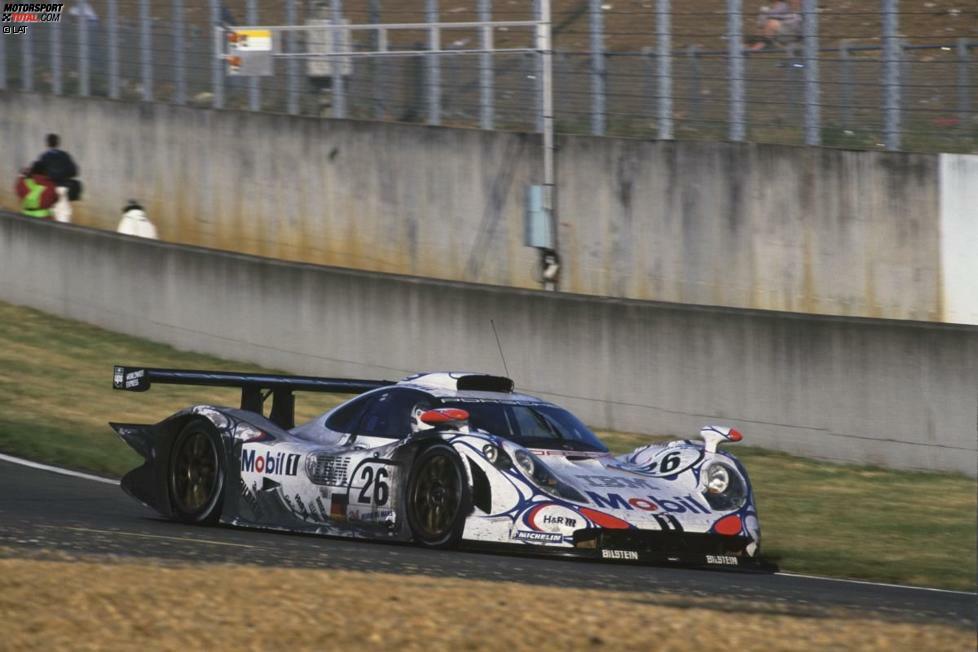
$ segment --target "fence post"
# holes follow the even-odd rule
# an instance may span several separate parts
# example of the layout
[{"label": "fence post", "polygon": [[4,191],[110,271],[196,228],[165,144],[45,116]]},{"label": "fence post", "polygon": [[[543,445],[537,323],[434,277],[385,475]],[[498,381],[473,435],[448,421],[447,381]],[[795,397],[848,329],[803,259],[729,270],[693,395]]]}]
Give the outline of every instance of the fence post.
[{"label": "fence post", "polygon": [[702,119],[702,107],[701,102],[702,94],[700,72],[699,57],[698,52],[699,48],[695,45],[690,45],[687,49],[687,57],[689,69],[691,112],[692,120],[694,124],[694,128],[697,128]]},{"label": "fence post", "polygon": [[223,53],[224,44],[223,40],[224,36],[218,29],[222,24],[220,0],[210,0],[210,38],[212,42],[212,59],[211,63],[212,79],[212,108],[224,108],[224,61],[218,57]]},{"label": "fence post", "polygon": [[337,56],[341,51],[341,46],[343,18],[342,0],[331,0],[331,18],[330,22],[334,29],[331,34],[331,57],[332,111],[334,118],[345,118],[347,114],[347,99],[345,85],[345,80],[343,76],[344,58]]},{"label": "fence post", "polygon": [[[441,49],[440,40],[440,30],[436,27],[429,27],[428,37],[427,74],[425,80],[427,87],[428,117],[428,123],[432,125],[441,125],[441,105],[440,56],[434,52]],[[437,23],[439,19],[439,11],[438,0],[426,0],[426,7],[425,14],[427,23]]]},{"label": "fence post", "polygon": [[[298,60],[291,56],[286,59],[287,77],[286,83],[287,89],[287,113],[294,115],[299,114],[299,91]],[[296,22],[296,15],[295,0],[285,0],[285,21],[287,26],[294,26]],[[288,31],[285,36],[283,47],[287,53],[294,54],[298,52],[296,32]]]},{"label": "fence post", "polygon": [[[487,51],[493,48],[494,35],[491,27],[484,25],[481,29],[481,36],[480,47],[486,51],[479,55],[480,86],[480,127],[485,130],[491,130],[494,126],[494,99],[492,54]],[[479,0],[478,11],[478,21],[483,22],[489,22],[492,18],[492,0]]]},{"label": "fence post", "polygon": [[957,108],[959,116],[959,123],[962,128],[970,118],[971,106],[971,89],[969,83],[969,39],[965,37],[957,38],[956,50],[957,58]]},{"label": "fence post", "polygon": [[590,0],[589,12],[590,16],[591,74],[592,106],[591,117],[591,135],[603,135],[606,131],[606,71],[606,65],[604,45],[602,4],[602,0]]},{"label": "fence post", "polygon": [[59,21],[50,24],[50,41],[52,88],[52,93],[60,96],[63,92],[62,44],[62,35],[61,22]]},{"label": "fence post", "polygon": [[[374,118],[380,120],[384,119],[386,113],[385,100],[384,70],[388,60],[384,57],[372,57],[369,59],[370,65],[370,74],[372,89],[372,110]],[[381,20],[381,0],[368,0],[368,19],[371,24],[379,24]],[[375,31],[372,34],[372,49],[377,52],[380,48],[381,40],[379,33]]]},{"label": "fence post", "polygon": [[898,35],[898,0],[882,0],[883,48],[883,82],[884,142],[887,149],[894,150],[899,149],[901,144],[900,123],[901,119],[900,110],[901,99],[900,74],[901,45]]},{"label": "fence post", "polygon": [[78,56],[79,60],[78,69],[78,95],[84,97],[90,95],[90,59],[89,36],[89,19],[85,11],[80,11],[78,18]]},{"label": "fence post", "polygon": [[742,0],[727,0],[728,22],[727,28],[729,67],[729,140],[742,143],[746,137],[745,107],[744,70],[744,58],[742,36]]},{"label": "fence post", "polygon": [[804,0],[803,13],[805,89],[805,145],[821,145],[820,91],[819,58],[818,15],[818,0]]},{"label": "fence post", "polygon": [[838,46],[840,54],[841,70],[841,86],[842,122],[845,129],[851,128],[852,124],[852,64],[850,52],[850,42],[847,38],[840,41]]},{"label": "fence post", "polygon": [[[260,77],[256,76],[250,76],[247,81],[248,89],[248,100],[249,110],[254,111],[261,111],[261,96]],[[258,15],[257,0],[247,0],[245,21],[250,25],[258,25],[259,20]]]},{"label": "fence post", "polygon": [[9,39],[0,38],[0,90],[7,90],[7,61],[6,44]]},{"label": "fence post", "polygon": [[[534,99],[535,129],[536,133],[545,133],[547,126],[547,112],[545,98],[549,74],[549,84],[554,85],[553,72],[553,51],[530,56],[533,63],[531,69],[534,85]],[[535,20],[550,24],[550,0],[533,0],[533,15]],[[538,48],[543,39],[538,38]],[[538,25],[537,32],[539,38],[540,29]],[[548,42],[552,44],[552,39]]]},{"label": "fence post", "polygon": [[120,95],[119,88],[118,29],[118,21],[117,0],[107,0],[108,52],[108,96],[113,99],[118,99]]},{"label": "fence post", "polygon": [[174,102],[179,105],[186,104],[186,66],[184,28],[184,11],[183,0],[173,0],[173,28],[174,39],[173,43],[174,53],[175,79]]},{"label": "fence post", "polygon": [[658,0],[656,21],[657,29],[658,89],[658,114],[657,119],[659,140],[671,140],[673,136],[672,101],[672,67],[671,34],[671,0]]},{"label": "fence post", "polygon": [[34,90],[33,77],[33,38],[24,37],[20,39],[22,45],[21,58],[21,73],[22,77],[21,82],[21,89],[30,93]]},{"label": "fence post", "polygon": [[139,5],[141,66],[141,76],[143,89],[142,96],[143,100],[148,102],[153,100],[152,42],[150,9],[149,0],[141,0]]},{"label": "fence post", "polygon": [[643,106],[647,104],[650,108],[650,117],[657,118],[659,107],[659,97],[658,93],[659,83],[659,74],[656,59],[656,49],[649,46],[643,46],[640,51],[645,74],[642,75],[642,92]]}]

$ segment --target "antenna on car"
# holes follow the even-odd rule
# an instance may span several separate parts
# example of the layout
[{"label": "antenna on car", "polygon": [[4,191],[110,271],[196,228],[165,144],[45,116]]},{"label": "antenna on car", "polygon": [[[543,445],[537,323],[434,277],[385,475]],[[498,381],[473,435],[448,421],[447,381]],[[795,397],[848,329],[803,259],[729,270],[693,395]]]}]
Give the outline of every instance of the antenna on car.
[{"label": "antenna on car", "polygon": [[507,377],[511,377],[510,376],[501,345],[496,328],[494,324],[494,320],[490,318],[491,327],[497,343],[497,345],[505,372]]}]

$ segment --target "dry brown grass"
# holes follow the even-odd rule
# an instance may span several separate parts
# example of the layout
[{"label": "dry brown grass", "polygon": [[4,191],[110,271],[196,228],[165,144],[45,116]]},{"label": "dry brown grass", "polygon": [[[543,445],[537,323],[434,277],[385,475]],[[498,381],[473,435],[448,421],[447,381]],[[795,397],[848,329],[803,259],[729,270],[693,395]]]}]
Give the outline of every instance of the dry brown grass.
[{"label": "dry brown grass", "polygon": [[974,650],[975,632],[947,625],[887,622],[830,611],[799,613],[780,605],[723,602],[682,596],[526,586],[514,583],[322,570],[295,570],[226,565],[185,566],[148,563],[0,558],[0,622],[5,650],[65,649],[244,649],[473,650],[576,649],[675,650],[702,649],[771,650]]}]

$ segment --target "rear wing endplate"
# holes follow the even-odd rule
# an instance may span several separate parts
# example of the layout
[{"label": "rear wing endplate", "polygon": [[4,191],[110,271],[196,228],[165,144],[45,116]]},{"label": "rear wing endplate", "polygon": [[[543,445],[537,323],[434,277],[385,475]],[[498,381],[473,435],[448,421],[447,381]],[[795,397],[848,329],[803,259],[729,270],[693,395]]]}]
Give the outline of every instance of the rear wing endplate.
[{"label": "rear wing endplate", "polygon": [[147,368],[115,365],[113,376],[113,389],[140,392],[148,391],[154,383],[181,385],[224,387],[236,387],[241,389],[241,409],[261,413],[264,401],[270,393],[274,397],[269,420],[286,429],[294,426],[294,391],[357,394],[392,385],[395,381],[343,379],[301,376]]}]

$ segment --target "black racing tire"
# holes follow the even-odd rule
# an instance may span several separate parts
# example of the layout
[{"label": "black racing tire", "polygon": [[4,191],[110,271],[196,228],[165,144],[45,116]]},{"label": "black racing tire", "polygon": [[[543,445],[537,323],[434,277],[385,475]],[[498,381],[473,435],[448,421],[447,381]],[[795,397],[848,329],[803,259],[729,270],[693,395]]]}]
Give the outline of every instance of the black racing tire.
[{"label": "black racing tire", "polygon": [[466,518],[472,512],[472,497],[467,477],[460,458],[451,446],[443,443],[435,443],[422,450],[415,459],[408,477],[406,488],[405,510],[413,541],[423,547],[437,549],[446,549],[456,547],[461,539]]},{"label": "black racing tire", "polygon": [[202,417],[197,417],[190,420],[179,432],[173,442],[167,467],[167,485],[173,519],[189,524],[215,524],[220,517],[226,473],[223,447],[219,433],[210,421]]}]

